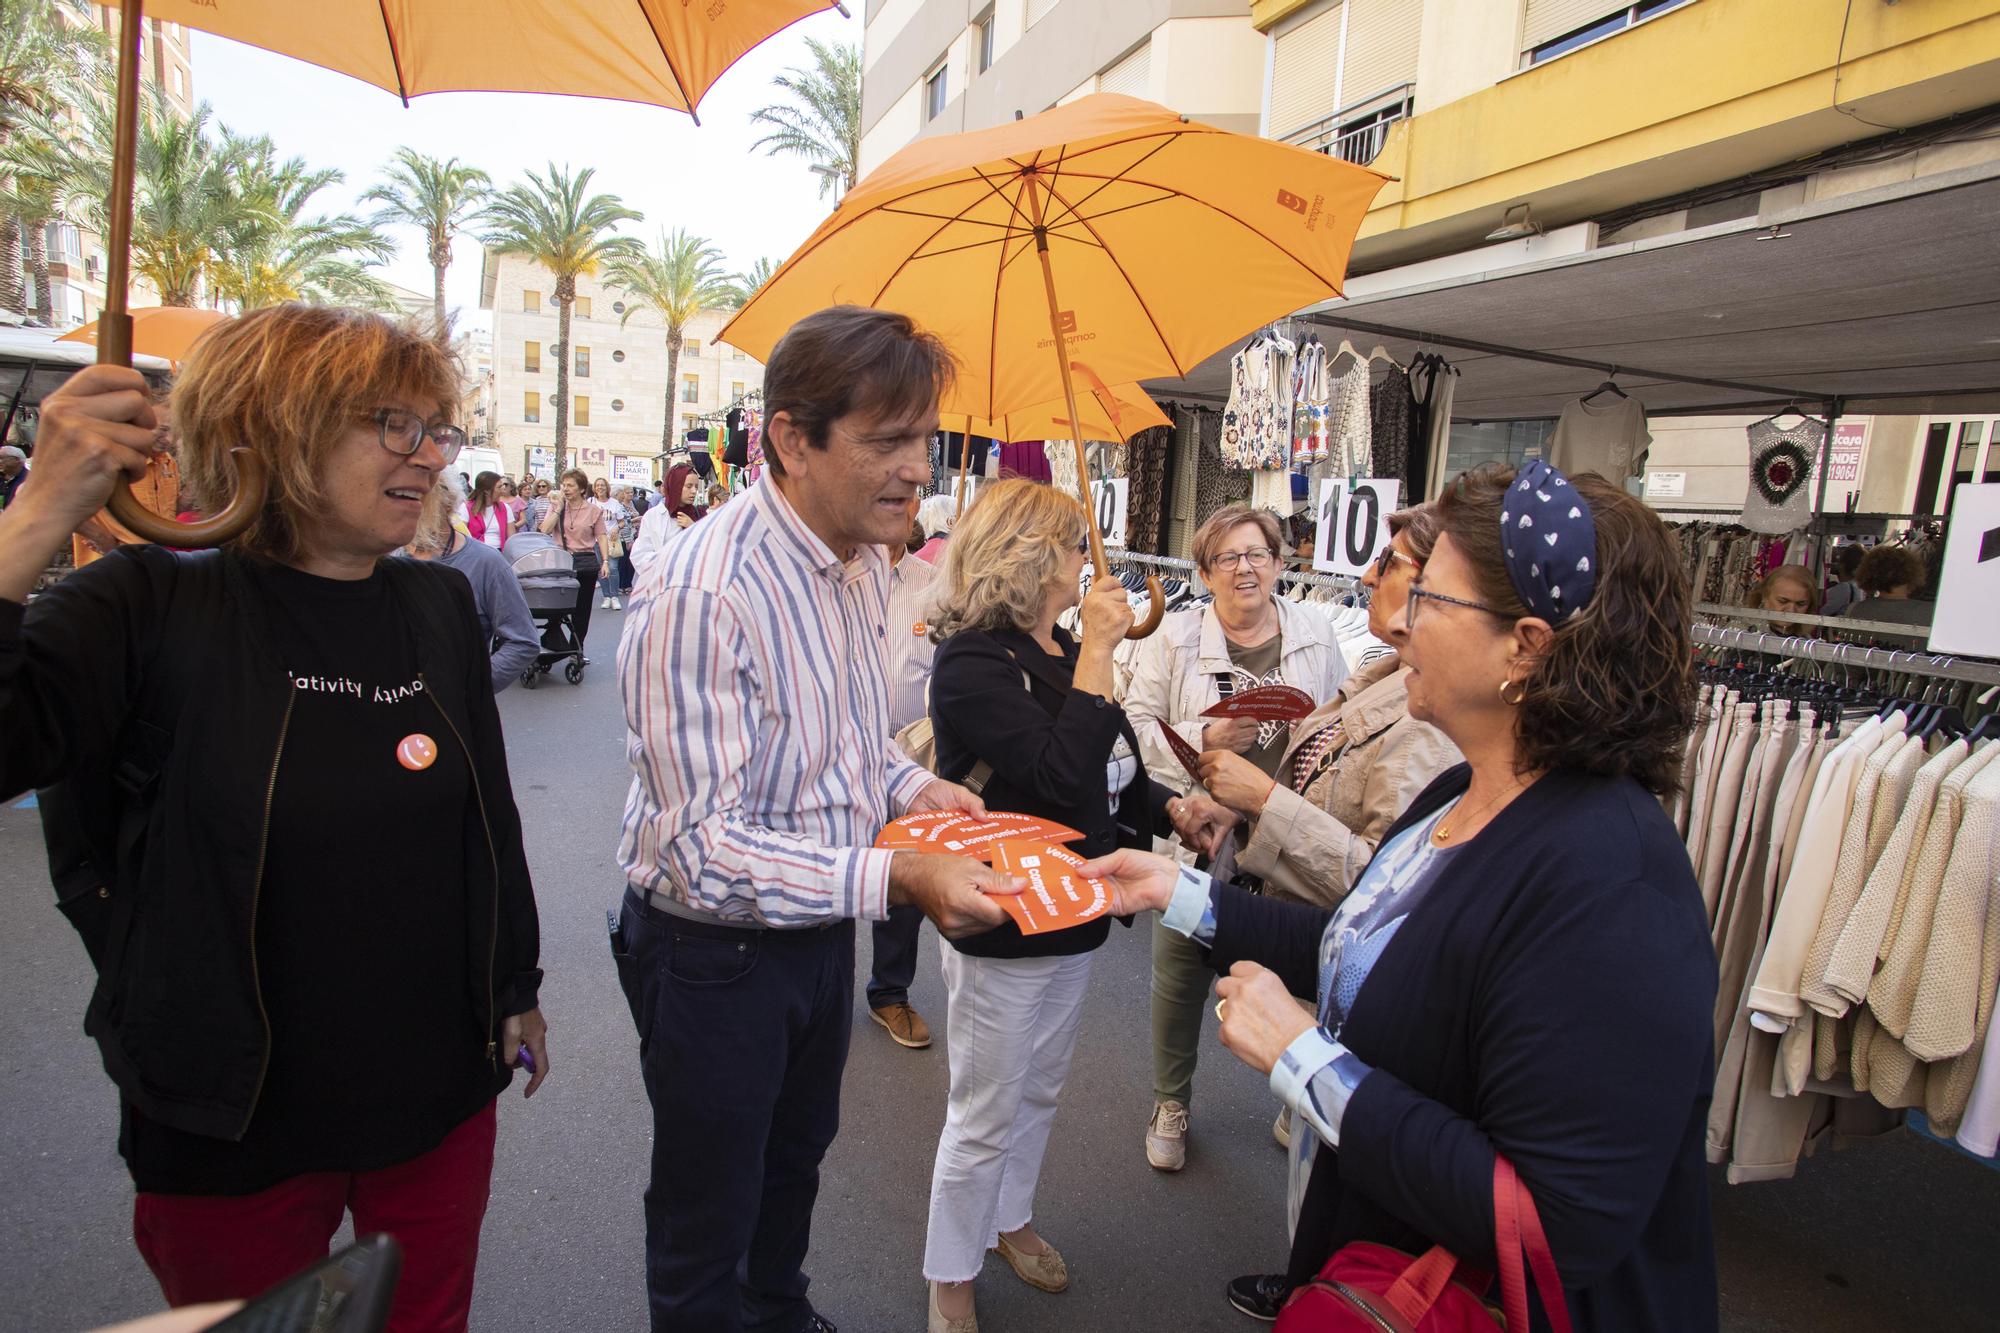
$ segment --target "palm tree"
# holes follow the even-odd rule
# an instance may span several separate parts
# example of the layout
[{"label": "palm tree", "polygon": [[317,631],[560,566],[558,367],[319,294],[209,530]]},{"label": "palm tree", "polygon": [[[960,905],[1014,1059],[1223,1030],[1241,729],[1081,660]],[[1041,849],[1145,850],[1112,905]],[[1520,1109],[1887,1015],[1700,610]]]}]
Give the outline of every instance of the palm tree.
[{"label": "palm tree", "polygon": [[595,169],[586,168],[575,174],[551,162],[546,178],[527,171],[527,183],[514,185],[490,198],[481,215],[487,229],[483,239],[501,253],[520,255],[552,273],[558,314],[555,467],[559,475],[567,466],[571,325],[577,277],[593,274],[607,264],[644,253],[636,241],[611,233],[617,222],[642,220],[642,215],[612,195],[587,193]]},{"label": "palm tree", "polygon": [[49,268],[46,227],[63,218],[60,184],[50,176],[10,167],[8,180],[0,188],[0,212],[15,229],[17,248],[12,258],[15,265],[14,281],[18,283],[21,257],[25,253],[26,273],[34,281],[33,311],[21,310],[46,327],[54,323],[52,280]]},{"label": "palm tree", "polygon": [[728,280],[725,304],[740,308],[749,302],[776,271],[778,263],[767,257],[759,257],[749,270],[734,275]]},{"label": "palm tree", "polygon": [[856,180],[861,121],[861,66],[859,48],[843,44],[827,44],[808,36],[805,40],[813,59],[812,69],[790,68],[772,82],[791,96],[793,102],[760,108],[752,113],[751,121],[770,129],[752,148],[767,148],[769,155],[789,153],[807,157],[822,177],[821,197],[837,187],[843,194]]},{"label": "palm tree", "polygon": [[[0,153],[9,148],[24,118],[55,116],[75,86],[87,82],[106,49],[105,39],[89,24],[90,6],[82,0],[0,0]],[[7,188],[0,204],[0,308],[27,315],[22,266],[23,242],[39,260],[37,278],[37,317],[49,323],[51,311],[42,229],[53,217],[61,198],[51,199],[45,189],[17,181],[0,181]],[[65,12],[78,21],[65,22]]]},{"label": "palm tree", "polygon": [[365,267],[394,258],[395,244],[373,223],[350,214],[308,217],[305,210],[314,195],[344,179],[337,169],[309,169],[300,157],[279,161],[273,143],[265,137],[240,138],[224,130],[224,155],[237,163],[237,191],[256,205],[220,248],[210,268],[213,294],[245,311],[286,301],[346,305],[389,311],[396,308],[392,292]]},{"label": "palm tree", "polygon": [[397,150],[391,163],[383,168],[381,181],[362,196],[363,201],[383,204],[374,219],[375,225],[408,225],[424,233],[434,274],[434,306],[437,337],[446,338],[445,276],[452,259],[453,238],[472,221],[491,190],[490,177],[483,171],[463,164],[455,157],[441,161],[404,147]]},{"label": "palm tree", "polygon": [[662,231],[655,249],[615,262],[607,271],[606,282],[627,292],[631,299],[621,318],[621,326],[640,310],[651,309],[659,313],[665,325],[668,366],[661,452],[672,450],[680,358],[687,324],[703,310],[729,304],[734,287],[724,270],[721,253],[708,241],[677,229],[670,234]]}]

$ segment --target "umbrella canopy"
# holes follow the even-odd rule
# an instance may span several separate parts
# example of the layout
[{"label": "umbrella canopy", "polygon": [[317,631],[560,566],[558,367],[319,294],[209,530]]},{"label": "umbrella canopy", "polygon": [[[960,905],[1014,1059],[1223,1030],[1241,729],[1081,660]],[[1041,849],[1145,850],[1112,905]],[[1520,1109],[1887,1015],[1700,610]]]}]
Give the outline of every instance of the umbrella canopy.
[{"label": "umbrella canopy", "polygon": [[738,58],[776,32],[806,16],[841,5],[830,0],[731,0],[726,4],[672,0],[347,0],[243,0],[218,6],[213,0],[148,0],[145,13],[350,75],[404,98],[446,91],[532,92],[591,96],[659,105],[693,113],[708,90]]},{"label": "umbrella canopy", "polygon": [[[129,311],[132,327],[131,352],[138,354],[158,357],[171,361],[183,360],[193,342],[212,327],[232,317],[217,310],[170,306],[141,308]],[[62,335],[57,341],[97,344],[100,322],[92,321]]]},{"label": "umbrella canopy", "polygon": [[828,305],[850,303],[899,311],[945,339],[962,360],[961,383],[942,410],[988,419],[1063,396],[1064,357],[1056,353],[1052,313],[1068,351],[1115,384],[1184,374],[1208,355],[1269,321],[1338,294],[1355,234],[1385,176],[1320,154],[1188,121],[1165,107],[1120,95],[1100,94],[989,130],[917,140],[865,177],[718,336],[764,359],[794,321]]},{"label": "umbrella canopy", "polygon": [[[1141,430],[1172,425],[1170,420],[1137,383],[1105,387],[1081,363],[1072,363],[1091,389],[1078,397],[1077,407],[1082,419],[1080,428],[1074,423],[1064,398],[1032,405],[993,419],[965,418],[966,434],[1008,442],[1024,440],[1072,439],[1125,441]],[[946,415],[942,423],[948,428],[958,429],[962,419]]]}]

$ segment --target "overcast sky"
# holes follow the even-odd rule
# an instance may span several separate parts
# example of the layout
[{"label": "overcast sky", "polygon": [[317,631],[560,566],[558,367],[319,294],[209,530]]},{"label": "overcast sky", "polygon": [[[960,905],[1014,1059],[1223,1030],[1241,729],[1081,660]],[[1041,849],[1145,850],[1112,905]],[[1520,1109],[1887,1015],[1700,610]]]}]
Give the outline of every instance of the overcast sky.
[{"label": "overcast sky", "polygon": [[[780,98],[770,81],[786,68],[810,63],[803,37],[860,45],[863,24],[830,10],[807,19],[753,50],[719,80],[702,103],[700,128],[683,113],[619,102],[551,96],[448,93],[417,97],[406,110],[395,96],[340,74],[198,32],[192,33],[194,94],[233,130],[270,135],[282,153],[345,172],[346,182],[317,196],[328,210],[349,207],[397,147],[406,145],[440,158],[456,156],[487,171],[502,186],[553,161],[597,168],[592,189],[616,195],[646,218],[623,229],[650,241],[661,227],[683,227],[714,241],[734,272],[748,268],[759,256],[780,260],[805,239],[831,206],[804,158],[753,153],[752,111]],[[462,311],[460,328],[491,325],[478,306],[479,243],[461,236],[447,281],[448,302]],[[400,256],[381,273],[388,280],[428,294],[432,274],[417,232],[399,229]]]}]

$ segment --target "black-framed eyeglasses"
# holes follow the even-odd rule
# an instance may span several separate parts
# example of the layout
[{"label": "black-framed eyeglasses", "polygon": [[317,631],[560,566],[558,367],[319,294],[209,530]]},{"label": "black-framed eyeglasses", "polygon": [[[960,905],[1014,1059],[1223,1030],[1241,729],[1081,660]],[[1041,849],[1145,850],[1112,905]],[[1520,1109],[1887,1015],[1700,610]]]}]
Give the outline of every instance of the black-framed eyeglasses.
[{"label": "black-framed eyeglasses", "polygon": [[1076,548],[1079,554],[1087,558],[1090,554],[1090,544],[1087,536],[1079,540]]},{"label": "black-framed eyeglasses", "polygon": [[1276,559],[1276,553],[1268,548],[1258,548],[1247,551],[1221,553],[1214,556],[1211,562],[1216,569],[1225,573],[1233,573],[1245,562],[1252,570],[1262,570],[1269,567]]},{"label": "black-framed eyeglasses", "polygon": [[409,457],[417,453],[426,435],[438,446],[445,464],[451,464],[468,441],[463,428],[453,425],[429,426],[416,414],[398,409],[383,409],[375,413],[373,420],[378,426],[380,442],[385,449],[398,456]]},{"label": "black-framed eyeglasses", "polygon": [[1451,605],[1469,608],[1505,618],[1508,614],[1488,605],[1443,594],[1424,588],[1413,582],[1410,587],[1406,607],[1406,626],[1413,624],[1417,607],[1422,600],[1429,600]]}]

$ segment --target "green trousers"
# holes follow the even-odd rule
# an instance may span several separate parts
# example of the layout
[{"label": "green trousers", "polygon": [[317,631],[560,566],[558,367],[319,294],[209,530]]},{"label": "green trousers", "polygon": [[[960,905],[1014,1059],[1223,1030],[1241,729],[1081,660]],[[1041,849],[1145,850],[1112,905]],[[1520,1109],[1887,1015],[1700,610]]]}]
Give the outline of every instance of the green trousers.
[{"label": "green trousers", "polygon": [[1156,915],[1152,928],[1152,1028],[1155,1101],[1175,1101],[1189,1107],[1204,1016],[1216,975],[1198,944],[1163,925]]}]

